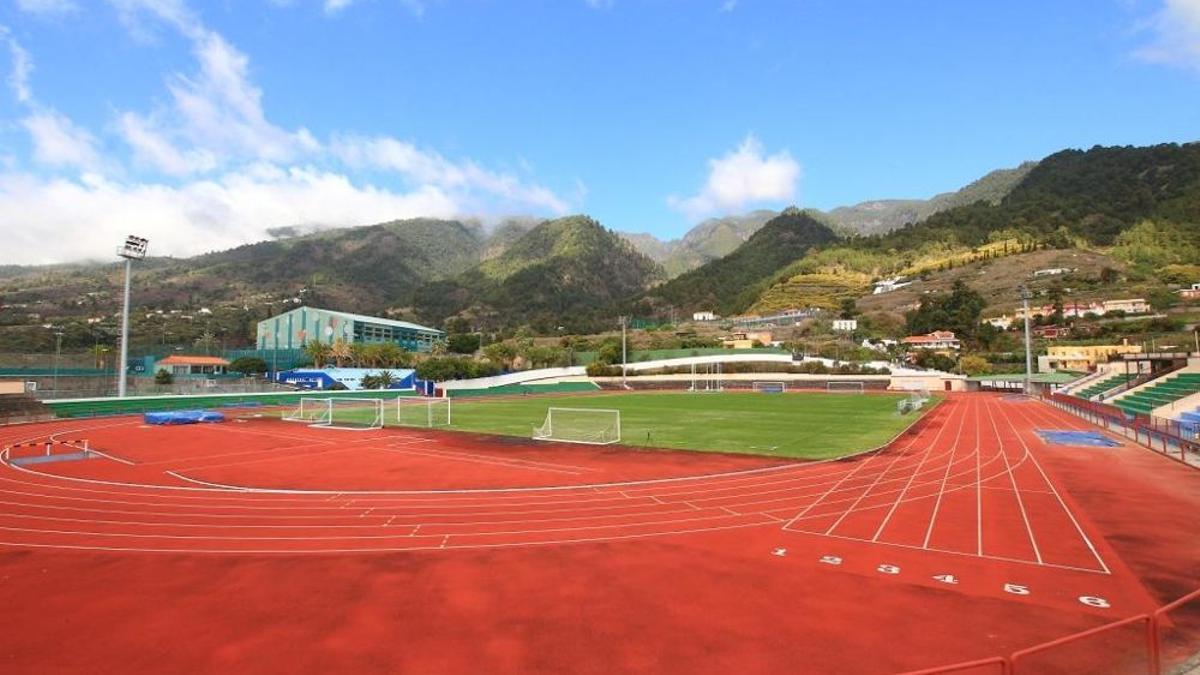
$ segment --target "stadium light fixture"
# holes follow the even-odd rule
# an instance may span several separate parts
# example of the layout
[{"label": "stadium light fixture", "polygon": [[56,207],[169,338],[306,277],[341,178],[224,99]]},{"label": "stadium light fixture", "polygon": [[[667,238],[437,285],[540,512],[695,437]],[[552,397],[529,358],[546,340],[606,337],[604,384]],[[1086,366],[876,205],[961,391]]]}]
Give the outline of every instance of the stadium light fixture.
[{"label": "stadium light fixture", "polygon": [[128,235],[123,246],[117,249],[117,255],[125,260],[125,272],[119,362],[118,367],[118,397],[125,398],[127,391],[127,371],[130,301],[130,295],[132,264],[134,260],[141,260],[145,258],[148,246],[148,239],[134,235]]}]

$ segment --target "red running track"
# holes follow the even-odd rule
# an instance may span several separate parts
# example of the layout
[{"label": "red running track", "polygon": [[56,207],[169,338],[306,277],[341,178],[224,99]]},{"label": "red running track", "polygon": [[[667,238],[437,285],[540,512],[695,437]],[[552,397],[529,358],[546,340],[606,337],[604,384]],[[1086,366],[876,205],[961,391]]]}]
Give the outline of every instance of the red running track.
[{"label": "red running track", "polygon": [[[1129,445],[1114,449],[1046,447],[1035,429],[1085,428],[1085,424],[1043,404],[988,395],[953,396],[883,451],[837,462],[794,463],[707,454],[533,445],[458,434],[387,430],[353,435],[266,422],[160,430],[122,418],[0,428],[0,445],[49,438],[87,438],[103,459],[0,467],[0,589],[22,623],[0,634],[0,664],[7,671],[86,670],[100,662],[118,670],[140,660],[171,670],[234,668],[243,671],[350,669],[433,672],[531,671],[793,672],[800,659],[814,672],[883,673],[999,653],[1150,609],[1197,579],[1194,526],[1145,520],[1147,492],[1157,511],[1197,507],[1197,473]],[[4,458],[39,452],[13,448]]]}]

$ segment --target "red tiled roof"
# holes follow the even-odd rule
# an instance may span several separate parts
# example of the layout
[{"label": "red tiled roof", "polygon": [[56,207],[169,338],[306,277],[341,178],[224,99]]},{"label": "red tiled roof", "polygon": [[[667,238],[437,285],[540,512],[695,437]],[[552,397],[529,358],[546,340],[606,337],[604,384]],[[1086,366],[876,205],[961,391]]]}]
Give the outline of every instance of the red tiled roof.
[{"label": "red tiled roof", "polygon": [[230,362],[220,357],[204,356],[172,355],[156,362],[156,365],[216,366],[228,366]]}]

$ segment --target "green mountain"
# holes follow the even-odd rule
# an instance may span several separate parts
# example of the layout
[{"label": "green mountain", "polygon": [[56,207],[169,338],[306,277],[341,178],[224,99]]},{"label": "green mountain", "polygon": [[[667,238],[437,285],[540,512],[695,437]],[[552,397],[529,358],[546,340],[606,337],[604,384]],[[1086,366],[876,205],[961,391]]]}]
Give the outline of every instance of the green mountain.
[{"label": "green mountain", "polygon": [[656,311],[672,305],[686,311],[713,310],[720,314],[733,314],[751,305],[764,286],[780,268],[805,255],[813,247],[835,242],[839,239],[832,229],[792,206],[772,219],[729,255],[707,263],[649,291],[644,302]]},{"label": "green mountain", "polygon": [[811,251],[780,269],[751,307],[755,311],[808,306],[835,308],[841,300],[866,294],[873,279],[901,275],[912,278],[971,265],[982,266],[992,260],[1047,249],[1101,251],[1132,267],[1138,279],[1157,277],[1161,283],[1190,283],[1195,264],[1200,266],[1200,144],[1097,148],[1086,151],[1068,150],[1050,156],[1028,170],[1024,178],[999,201],[979,200],[947,209],[911,225],[884,234],[849,238]]},{"label": "green mountain", "polygon": [[620,233],[640,251],[662,265],[668,277],[673,277],[730,253],[745,242],[767,222],[778,215],[776,211],[758,210],[749,213],[705,220],[687,232],[682,239],[663,241],[647,233]]},{"label": "green mountain", "polygon": [[662,270],[655,262],[639,252],[628,242],[587,216],[579,215],[543,222],[512,242],[504,252],[451,279],[428,284],[418,290],[413,312],[427,322],[438,323],[452,316],[460,316],[478,325],[495,326],[516,326],[528,324],[542,332],[553,333],[560,326],[569,331],[591,330],[612,318],[606,310],[613,304],[642,292],[653,282],[662,278]]}]

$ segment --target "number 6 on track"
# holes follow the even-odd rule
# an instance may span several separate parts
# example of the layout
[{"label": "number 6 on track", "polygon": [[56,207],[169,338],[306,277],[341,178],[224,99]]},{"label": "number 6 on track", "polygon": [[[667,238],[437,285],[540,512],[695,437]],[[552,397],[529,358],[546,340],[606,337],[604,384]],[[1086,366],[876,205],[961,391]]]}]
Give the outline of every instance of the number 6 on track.
[{"label": "number 6 on track", "polygon": [[900,573],[900,568],[896,566],[888,564],[882,564],[877,567],[877,571],[881,573],[894,575]]},{"label": "number 6 on track", "polygon": [[957,584],[959,583],[957,579],[954,575],[950,574],[942,574],[933,576],[932,578],[937,581],[948,584]]},{"label": "number 6 on track", "polygon": [[1030,591],[1027,586],[1015,584],[1007,583],[1003,585],[1005,592],[1018,595],[1030,595]]}]

